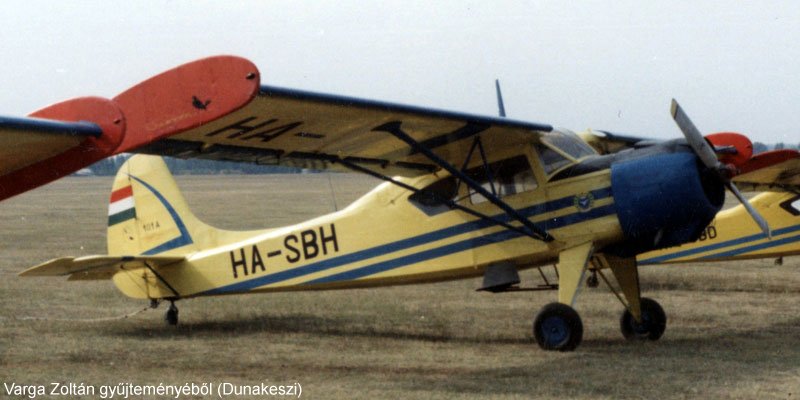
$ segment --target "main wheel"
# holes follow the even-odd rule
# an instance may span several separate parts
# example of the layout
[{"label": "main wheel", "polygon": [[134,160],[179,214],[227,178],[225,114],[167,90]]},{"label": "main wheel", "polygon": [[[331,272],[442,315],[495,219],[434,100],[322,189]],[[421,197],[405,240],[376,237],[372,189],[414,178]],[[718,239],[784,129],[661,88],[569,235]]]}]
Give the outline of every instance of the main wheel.
[{"label": "main wheel", "polygon": [[642,323],[637,323],[630,312],[626,309],[623,313],[620,320],[620,326],[623,336],[629,340],[649,340],[654,341],[659,339],[663,334],[665,330],[667,321],[665,312],[659,304],[654,300],[647,298],[641,298],[641,305]]},{"label": "main wheel", "polygon": [[582,339],[583,331],[583,326],[579,315],[573,308],[565,304],[559,303],[550,303],[543,307],[534,319],[533,328],[533,333],[537,343],[543,350],[568,351],[572,351],[579,345]]}]

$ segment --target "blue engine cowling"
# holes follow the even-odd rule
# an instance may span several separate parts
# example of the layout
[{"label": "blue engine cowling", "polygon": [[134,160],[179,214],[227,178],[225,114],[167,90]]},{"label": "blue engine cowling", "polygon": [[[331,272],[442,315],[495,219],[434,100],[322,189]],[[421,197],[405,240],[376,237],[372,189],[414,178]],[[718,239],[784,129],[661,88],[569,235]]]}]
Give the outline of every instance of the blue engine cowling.
[{"label": "blue engine cowling", "polygon": [[631,256],[648,251],[695,241],[720,209],[724,201],[724,185],[714,172],[700,165],[696,156],[688,151],[659,154],[649,157],[616,162],[611,165],[611,181],[617,215],[626,239],[624,244],[614,245],[606,250],[621,256]]}]

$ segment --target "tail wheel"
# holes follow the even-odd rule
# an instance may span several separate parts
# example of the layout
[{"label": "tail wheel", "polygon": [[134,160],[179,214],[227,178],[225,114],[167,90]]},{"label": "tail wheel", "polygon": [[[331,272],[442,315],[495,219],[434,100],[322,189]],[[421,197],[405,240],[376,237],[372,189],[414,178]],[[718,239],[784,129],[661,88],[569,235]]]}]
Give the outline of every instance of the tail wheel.
[{"label": "tail wheel", "polygon": [[620,326],[623,336],[629,340],[649,340],[654,341],[659,339],[665,331],[667,319],[663,308],[654,300],[647,298],[641,298],[641,323],[636,322],[631,313],[627,310],[624,311],[620,320]]},{"label": "tail wheel", "polygon": [[174,326],[178,324],[178,313],[179,313],[178,309],[175,305],[174,302],[171,302],[170,306],[165,315],[165,321],[170,325]]},{"label": "tail wheel", "polygon": [[559,303],[550,303],[542,308],[535,318],[533,325],[533,333],[537,343],[543,350],[560,351],[572,351],[579,345],[582,340],[583,330],[582,322],[577,312],[571,307],[565,304]]}]

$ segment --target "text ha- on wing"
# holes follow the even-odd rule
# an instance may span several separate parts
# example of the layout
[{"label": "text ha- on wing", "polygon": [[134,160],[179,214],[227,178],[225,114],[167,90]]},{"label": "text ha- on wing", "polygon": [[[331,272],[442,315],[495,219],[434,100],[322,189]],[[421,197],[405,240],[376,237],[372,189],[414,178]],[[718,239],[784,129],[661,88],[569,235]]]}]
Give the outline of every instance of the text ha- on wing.
[{"label": "text ha- on wing", "polygon": [[[343,169],[342,161],[375,170],[387,175],[413,176],[431,172],[440,168],[417,149],[397,137],[397,130],[452,165],[462,163],[472,144],[472,139],[479,135],[487,151],[509,149],[534,140],[543,132],[551,131],[552,127],[548,125],[466,114],[274,87],[263,86],[253,100],[239,110],[214,121],[155,142],[135,151],[184,158],[200,158],[317,169]],[[200,105],[209,100],[198,99]]]}]

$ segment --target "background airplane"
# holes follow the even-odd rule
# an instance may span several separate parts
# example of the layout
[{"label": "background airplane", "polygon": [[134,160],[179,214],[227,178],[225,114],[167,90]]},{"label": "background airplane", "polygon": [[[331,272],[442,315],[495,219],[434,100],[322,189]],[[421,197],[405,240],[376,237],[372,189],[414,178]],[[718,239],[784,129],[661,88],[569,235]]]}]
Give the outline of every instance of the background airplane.
[{"label": "background airplane", "polygon": [[[558,262],[558,302],[544,306],[534,321],[533,332],[539,346],[549,350],[572,350],[582,341],[583,324],[572,306],[590,264],[597,270],[610,269],[620,287],[613,289],[627,309],[624,337],[656,340],[665,332],[666,316],[656,301],[640,298],[636,254],[698,239],[722,205],[726,186],[741,200],[766,236],[770,232],[763,219],[739,194],[735,184],[770,184],[760,171],[795,160],[797,153],[781,153],[772,158],[750,158],[749,141],[741,135],[713,136],[713,149],[674,101],[671,113],[686,138],[608,155],[598,155],[572,132],[540,124],[485,117],[265,86],[241,108],[204,124],[196,125],[138,148],[138,152],[271,164],[352,170],[388,181],[345,210],[295,226],[241,233],[216,230],[202,224],[190,213],[160,159],[135,156],[124,165],[115,180],[109,211],[109,255],[58,259],[25,271],[22,276],[68,275],[73,279],[111,279],[127,296],[172,302],[166,318],[177,324],[176,300],[195,296],[285,290],[348,288],[437,281],[484,275],[484,289],[496,292],[511,291],[519,281],[517,270]],[[199,110],[217,103],[218,98],[196,95],[179,100]],[[793,185],[794,174],[778,174],[772,184]],[[257,73],[248,73],[247,80],[257,80]],[[203,65],[204,59],[187,65]]]},{"label": "background airplane", "polygon": [[[640,264],[650,264],[725,261],[762,258],[778,258],[800,254],[800,237],[797,233],[800,229],[800,195],[797,188],[800,184],[800,159],[790,156],[785,161],[750,173],[749,181],[740,185],[751,191],[766,190],[749,201],[772,228],[771,238],[764,234],[748,215],[746,208],[742,205],[721,211],[696,241],[677,246],[640,254],[638,258]],[[664,141],[631,136],[618,135],[607,132],[596,132],[589,131],[579,134],[582,138],[601,154],[606,154],[654,145]],[[775,150],[756,155],[753,159],[773,159],[793,154],[794,150]],[[769,190],[785,190],[775,192]]]},{"label": "background airplane", "polygon": [[[190,63],[165,72],[136,85],[111,99],[96,97],[82,97],[58,103],[35,112],[26,117],[0,117],[0,201],[68,175],[112,155],[132,151],[141,146],[178,132],[216,119],[240,107],[251,100],[258,90],[257,68],[248,61],[237,57],[222,56],[205,59],[198,63]],[[214,104],[209,103],[208,98],[214,98]]]},{"label": "background airplane", "polygon": [[769,224],[772,230],[772,238],[767,238],[751,220],[743,206],[738,206],[721,211],[695,242],[687,243],[680,246],[653,251],[641,254],[637,257],[640,265],[695,262],[726,261],[763,258],[773,258],[780,259],[785,256],[800,255],[800,194],[788,192],[764,192],[749,200]]}]

